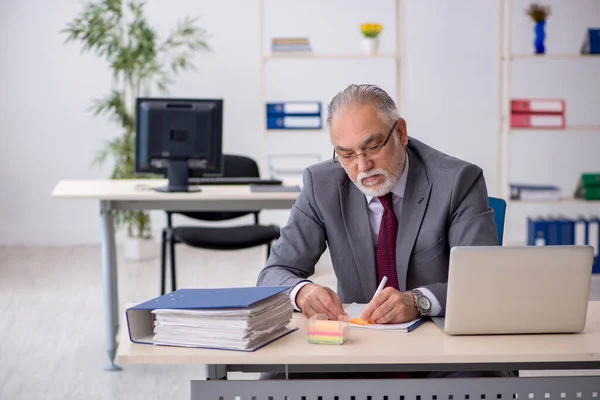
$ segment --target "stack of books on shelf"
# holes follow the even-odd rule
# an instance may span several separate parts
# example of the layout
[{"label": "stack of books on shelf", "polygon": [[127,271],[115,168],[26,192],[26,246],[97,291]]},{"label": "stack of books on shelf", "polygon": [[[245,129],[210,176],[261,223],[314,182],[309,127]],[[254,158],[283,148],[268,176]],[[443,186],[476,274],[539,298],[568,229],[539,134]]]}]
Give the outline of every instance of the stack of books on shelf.
[{"label": "stack of books on shelf", "polygon": [[600,173],[583,173],[580,178],[577,187],[574,198],[589,200],[600,200]]},{"label": "stack of books on shelf", "polygon": [[273,38],[271,45],[271,50],[273,54],[290,54],[299,53],[306,54],[312,52],[312,49],[308,38]]},{"label": "stack of books on shelf", "polygon": [[584,41],[581,48],[581,54],[587,54],[600,55],[600,28],[589,28],[585,35]]},{"label": "stack of books on shelf", "polygon": [[511,128],[518,128],[545,129],[564,129],[566,124],[565,117],[565,101],[561,99],[513,99],[511,102]]},{"label": "stack of books on shelf", "polygon": [[290,102],[272,103],[266,103],[267,130],[279,129],[285,129],[320,130],[322,127],[321,106],[321,102],[317,101],[288,101]]},{"label": "stack of books on shelf", "polygon": [[512,200],[533,201],[556,201],[560,200],[560,190],[557,186],[551,185],[513,184],[512,184],[510,186],[510,197]]},{"label": "stack of books on shelf", "polygon": [[127,310],[127,322],[131,341],[137,343],[169,346],[192,347],[245,351],[253,351],[298,329],[288,326],[291,322],[293,310],[286,287],[243,287],[241,288],[206,289],[181,289],[138,305]]},{"label": "stack of books on shelf", "polygon": [[594,216],[571,218],[564,216],[554,216],[550,215],[545,217],[527,218],[528,232],[528,245],[533,246],[578,245],[591,245],[594,249],[594,258],[593,273],[600,273],[600,263],[598,255],[598,250],[600,247],[600,220],[598,216]]}]

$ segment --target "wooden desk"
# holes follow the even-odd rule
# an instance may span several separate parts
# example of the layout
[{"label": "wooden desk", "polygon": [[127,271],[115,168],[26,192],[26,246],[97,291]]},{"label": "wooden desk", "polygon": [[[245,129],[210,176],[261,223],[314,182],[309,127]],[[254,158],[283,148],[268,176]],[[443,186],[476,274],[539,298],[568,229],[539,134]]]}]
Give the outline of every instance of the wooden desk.
[{"label": "wooden desk", "polygon": [[331,371],[343,366],[346,371],[351,364],[357,370],[364,370],[365,366],[372,370],[440,370],[489,369],[490,365],[502,369],[600,369],[600,302],[590,302],[584,331],[580,334],[451,336],[445,333],[432,322],[427,322],[410,333],[359,330],[351,329],[349,340],[343,345],[321,345],[309,344],[306,339],[306,319],[301,313],[294,313],[292,324],[300,329],[254,352],[241,352],[138,344],[130,342],[126,328],[121,333],[117,361],[123,364],[205,364],[226,365],[229,371],[268,371],[273,369],[282,370],[281,366],[288,366],[288,371],[326,370]]},{"label": "wooden desk", "polygon": [[207,377],[212,381],[191,381],[191,398],[234,398],[241,394],[247,396],[300,399],[302,395],[308,398],[349,399],[353,396],[358,399],[398,398],[399,393],[406,399],[448,399],[465,399],[469,392],[472,399],[487,398],[513,398],[514,393],[520,393],[517,398],[528,398],[524,394],[535,394],[535,398],[593,399],[600,395],[600,377],[532,378],[478,378],[409,380],[346,381],[341,385],[336,380],[286,381],[222,381],[229,371],[256,372],[296,372],[433,371],[519,370],[528,369],[600,369],[600,302],[590,302],[584,331],[579,334],[456,336],[447,335],[432,322],[427,322],[412,332],[406,333],[351,329],[350,338],[344,345],[317,345],[306,343],[306,318],[295,312],[292,324],[300,329],[252,353],[137,344],[130,342],[126,328],[121,332],[117,360],[120,364],[207,364]]},{"label": "wooden desk", "polygon": [[253,193],[247,185],[219,186],[202,186],[202,191],[193,193],[163,193],[152,190],[153,188],[167,185],[167,180],[61,180],[53,190],[52,197],[56,199],[74,199],[99,201],[102,235],[103,281],[105,308],[105,344],[109,359],[106,370],[116,370],[120,369],[114,362],[116,347],[116,336],[119,325],[117,287],[117,264],[113,215],[113,210],[155,210],[178,211],[247,211],[267,209],[290,209],[298,196],[298,192],[268,193]]}]

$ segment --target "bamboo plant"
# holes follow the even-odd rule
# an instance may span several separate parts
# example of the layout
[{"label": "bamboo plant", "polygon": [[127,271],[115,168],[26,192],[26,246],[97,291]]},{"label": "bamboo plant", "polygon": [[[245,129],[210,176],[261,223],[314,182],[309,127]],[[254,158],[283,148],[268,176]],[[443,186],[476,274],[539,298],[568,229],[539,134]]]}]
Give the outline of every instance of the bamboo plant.
[{"label": "bamboo plant", "polygon": [[[100,0],[85,4],[81,13],[60,32],[67,35],[65,42],[80,42],[82,52],[92,52],[106,61],[112,73],[112,87],[107,95],[93,101],[88,111],[92,111],[94,116],[105,115],[119,126],[120,134],[108,142],[98,153],[92,165],[103,165],[109,157],[114,161],[111,179],[128,179],[141,177],[134,174],[135,142],[135,101],[140,95],[149,96],[154,89],[162,93],[168,93],[168,87],[174,83],[174,79],[182,70],[196,70],[191,60],[197,53],[211,50],[206,40],[210,37],[205,30],[196,25],[197,18],[184,17],[162,42],[156,32],[149,24],[144,14],[144,3],[140,1]],[[150,214],[144,211],[119,211],[115,216],[117,228],[126,227],[129,237],[146,239],[152,237]],[[150,178],[155,176],[144,176]]]}]

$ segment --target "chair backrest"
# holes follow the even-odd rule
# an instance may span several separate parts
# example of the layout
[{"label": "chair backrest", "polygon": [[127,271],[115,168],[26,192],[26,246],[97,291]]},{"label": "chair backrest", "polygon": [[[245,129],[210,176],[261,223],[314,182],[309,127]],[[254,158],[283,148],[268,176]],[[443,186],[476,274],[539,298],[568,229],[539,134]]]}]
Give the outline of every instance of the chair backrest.
[{"label": "chair backrest", "polygon": [[[223,154],[224,166],[223,177],[251,177],[253,178],[260,177],[259,169],[257,164],[253,159],[244,156]],[[190,218],[208,221],[219,221],[237,218],[252,213],[251,211],[239,211],[235,212],[227,211],[221,211],[217,212],[178,212]]]},{"label": "chair backrest", "polygon": [[494,213],[494,220],[498,233],[498,242],[501,247],[503,240],[503,235],[505,219],[506,209],[506,201],[500,198],[488,197],[489,206],[493,209]]}]

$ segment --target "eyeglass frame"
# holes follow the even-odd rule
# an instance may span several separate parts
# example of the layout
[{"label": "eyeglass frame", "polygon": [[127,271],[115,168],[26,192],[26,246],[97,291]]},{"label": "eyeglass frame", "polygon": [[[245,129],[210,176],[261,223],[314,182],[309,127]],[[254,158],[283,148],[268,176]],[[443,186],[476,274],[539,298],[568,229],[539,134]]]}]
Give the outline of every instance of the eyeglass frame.
[{"label": "eyeglass frame", "polygon": [[[371,151],[375,147],[377,148],[374,150],[379,150],[383,149],[386,145],[391,137],[394,131],[398,121],[395,121],[387,137],[382,143],[374,145],[364,149],[363,151],[355,154],[352,158],[352,160],[349,160],[349,163],[354,162],[352,161],[357,160],[360,155],[364,155],[366,157],[368,156],[368,152]],[[339,160],[336,160],[336,152],[334,147],[333,152],[333,160],[336,164]],[[342,163],[341,161],[338,162]]]}]

